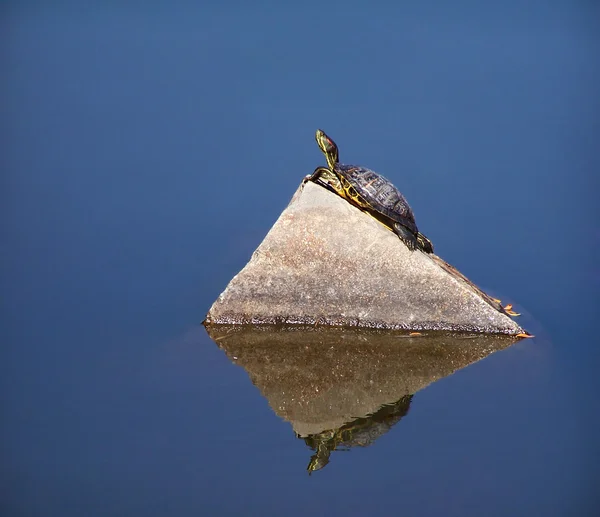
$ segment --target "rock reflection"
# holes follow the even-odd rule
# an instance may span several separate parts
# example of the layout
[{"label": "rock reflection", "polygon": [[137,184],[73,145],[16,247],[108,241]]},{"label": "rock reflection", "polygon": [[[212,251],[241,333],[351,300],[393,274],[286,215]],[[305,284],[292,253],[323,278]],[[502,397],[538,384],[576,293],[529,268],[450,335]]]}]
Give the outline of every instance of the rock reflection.
[{"label": "rock reflection", "polygon": [[407,414],[413,394],[434,382],[520,340],[510,336],[431,333],[414,336],[399,332],[331,328],[227,326],[206,326],[210,336],[233,362],[243,367],[278,416],[290,422],[295,432],[314,452],[308,466],[309,473],[322,468],[330,462],[332,452],[370,445]]}]

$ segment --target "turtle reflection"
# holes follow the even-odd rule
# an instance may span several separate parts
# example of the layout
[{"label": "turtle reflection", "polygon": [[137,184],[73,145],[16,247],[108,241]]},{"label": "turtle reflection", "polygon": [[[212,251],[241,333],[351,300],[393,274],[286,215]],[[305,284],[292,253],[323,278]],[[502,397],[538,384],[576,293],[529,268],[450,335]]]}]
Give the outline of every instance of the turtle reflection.
[{"label": "turtle reflection", "polygon": [[308,465],[307,470],[310,474],[325,467],[330,461],[330,456],[333,451],[348,451],[353,447],[366,447],[375,442],[378,438],[386,433],[407,414],[412,400],[412,395],[406,395],[395,403],[385,405],[372,415],[357,419],[344,425],[337,429],[326,430],[319,433],[303,437],[295,435],[299,438],[303,439],[308,446],[315,451]]}]

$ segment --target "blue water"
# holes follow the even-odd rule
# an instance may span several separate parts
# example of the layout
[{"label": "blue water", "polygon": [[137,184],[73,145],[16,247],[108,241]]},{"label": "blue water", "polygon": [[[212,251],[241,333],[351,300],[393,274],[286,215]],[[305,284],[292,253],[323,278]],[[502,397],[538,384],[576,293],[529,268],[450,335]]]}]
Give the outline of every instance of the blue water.
[{"label": "blue water", "polygon": [[[0,146],[2,167],[0,372],[2,401],[0,509],[5,516],[206,515],[545,515],[596,515],[600,508],[597,321],[600,297],[599,146],[600,37],[597,30],[598,6],[591,2],[549,2],[535,7],[502,2],[478,8],[451,7],[445,2],[393,8],[325,4],[260,7],[86,7],[6,2],[1,12]],[[386,175],[403,191],[414,209],[419,227],[434,242],[437,252],[482,287],[523,312],[519,322],[536,335],[415,393],[408,413],[372,445],[334,453],[330,465],[308,476],[305,468],[313,452],[274,411],[242,367],[231,362],[199,325],[214,300],[249,258],[289,200],[302,177],[323,161],[312,136],[320,126],[339,143],[343,160],[368,166]]]}]

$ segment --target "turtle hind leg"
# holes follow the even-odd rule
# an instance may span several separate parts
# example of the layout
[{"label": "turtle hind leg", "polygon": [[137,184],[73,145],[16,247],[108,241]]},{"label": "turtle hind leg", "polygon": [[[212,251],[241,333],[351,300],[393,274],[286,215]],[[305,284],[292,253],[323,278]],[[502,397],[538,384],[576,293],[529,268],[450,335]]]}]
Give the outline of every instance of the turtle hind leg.
[{"label": "turtle hind leg", "polygon": [[409,229],[402,225],[398,223],[394,223],[393,227],[395,232],[403,243],[410,249],[408,250],[414,251],[418,246],[417,238]]},{"label": "turtle hind leg", "polygon": [[417,232],[416,240],[417,240],[419,249],[420,249],[426,253],[433,253],[434,250],[433,245],[429,239],[426,236],[419,232]]}]

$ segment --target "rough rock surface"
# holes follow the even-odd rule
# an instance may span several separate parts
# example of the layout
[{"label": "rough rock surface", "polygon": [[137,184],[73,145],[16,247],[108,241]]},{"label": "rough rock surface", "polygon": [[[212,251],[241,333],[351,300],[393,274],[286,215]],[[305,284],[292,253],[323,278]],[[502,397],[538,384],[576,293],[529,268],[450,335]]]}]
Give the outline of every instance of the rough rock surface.
[{"label": "rough rock surface", "polygon": [[299,189],[244,268],[232,280],[210,309],[205,323],[251,324],[304,324],[416,330],[444,330],[512,334],[524,333],[523,329],[498,305],[437,256],[409,250],[394,233],[370,216],[319,185],[310,182]]},{"label": "rough rock surface", "polygon": [[456,334],[433,332],[414,337],[403,332],[360,329],[332,329],[297,327],[280,328],[267,326],[216,325],[206,327],[210,336],[233,362],[243,367],[277,415],[291,423],[295,431],[301,436],[313,435],[328,429],[336,429],[359,418],[375,414],[382,406],[390,405],[444,377],[516,342],[519,338],[500,335],[468,334]]}]

